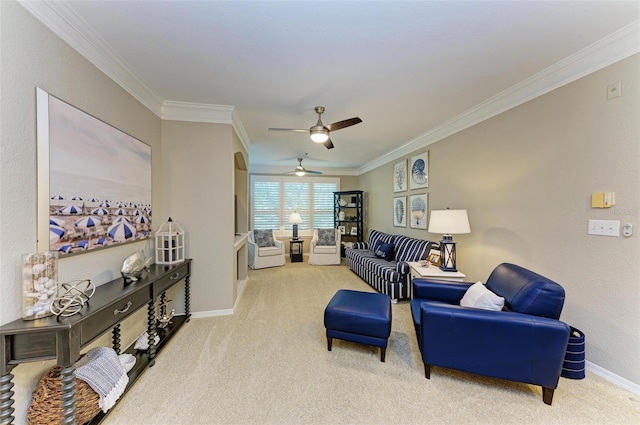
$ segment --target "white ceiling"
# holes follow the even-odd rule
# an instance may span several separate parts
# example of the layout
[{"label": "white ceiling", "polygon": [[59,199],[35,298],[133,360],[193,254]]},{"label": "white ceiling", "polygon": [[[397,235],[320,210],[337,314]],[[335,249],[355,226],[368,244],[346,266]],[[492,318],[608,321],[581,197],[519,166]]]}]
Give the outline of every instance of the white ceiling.
[{"label": "white ceiling", "polygon": [[[639,34],[640,1],[561,2],[557,1],[386,2],[264,1],[80,1],[22,4],[159,115],[163,112],[153,102],[234,106],[237,127],[250,152],[250,171],[289,171],[297,165],[296,157],[309,153],[303,165],[314,169],[357,174],[393,159],[640,50]],[[329,150],[310,141],[307,134],[266,131],[268,127],[309,128],[318,120],[313,107],[325,105],[324,124],[358,116],[363,123],[331,133],[335,149]],[[75,35],[55,23],[55,19],[73,28]]]}]

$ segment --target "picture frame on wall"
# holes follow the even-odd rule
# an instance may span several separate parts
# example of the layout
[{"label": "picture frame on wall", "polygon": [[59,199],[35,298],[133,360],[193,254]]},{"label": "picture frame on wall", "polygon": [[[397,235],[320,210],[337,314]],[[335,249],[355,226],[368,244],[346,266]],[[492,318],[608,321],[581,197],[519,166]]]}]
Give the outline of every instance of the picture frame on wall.
[{"label": "picture frame on wall", "polygon": [[423,153],[416,156],[413,156],[410,160],[409,172],[410,188],[413,189],[428,188],[428,151]]},{"label": "picture frame on wall", "polygon": [[393,182],[394,192],[402,192],[407,190],[407,160],[404,160],[395,164],[394,163],[393,178]]},{"label": "picture frame on wall", "polygon": [[152,193],[151,146],[53,96],[37,87],[37,184],[38,208],[37,215],[38,251],[57,251],[61,257],[74,255],[151,238],[151,199]]},{"label": "picture frame on wall", "polygon": [[393,225],[396,227],[406,227],[406,196],[402,196],[398,197],[393,197]]},{"label": "picture frame on wall", "polygon": [[427,229],[428,205],[428,198],[426,193],[422,194],[413,195],[410,197],[409,212],[410,227],[420,229]]}]

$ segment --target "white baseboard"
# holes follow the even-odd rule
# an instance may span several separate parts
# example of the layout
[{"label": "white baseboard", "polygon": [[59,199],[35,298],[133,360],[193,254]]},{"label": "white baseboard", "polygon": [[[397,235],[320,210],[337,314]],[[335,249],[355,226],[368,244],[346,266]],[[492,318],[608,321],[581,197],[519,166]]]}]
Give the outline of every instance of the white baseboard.
[{"label": "white baseboard", "polygon": [[200,312],[196,312],[191,314],[191,318],[195,318],[196,319],[200,318],[215,317],[220,316],[233,315],[234,311],[233,309],[225,309],[221,310],[215,310]]},{"label": "white baseboard", "polygon": [[245,288],[249,279],[248,277],[242,281],[238,281],[238,286],[240,290],[236,298],[233,309],[228,309],[207,311],[201,312],[192,313],[191,318],[202,318],[224,316],[229,315],[233,315],[236,308],[240,300]]},{"label": "white baseboard", "polygon": [[619,387],[640,396],[640,385],[634,383],[603,368],[589,361],[585,361],[586,369],[601,377]]}]

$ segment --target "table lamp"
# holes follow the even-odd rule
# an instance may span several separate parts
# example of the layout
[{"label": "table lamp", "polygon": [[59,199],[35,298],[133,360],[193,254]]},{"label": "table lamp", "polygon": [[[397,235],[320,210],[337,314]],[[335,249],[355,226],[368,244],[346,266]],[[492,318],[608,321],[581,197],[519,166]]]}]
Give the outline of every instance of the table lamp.
[{"label": "table lamp", "polygon": [[288,222],[293,224],[293,235],[292,239],[297,241],[298,237],[298,224],[303,222],[303,221],[299,213],[295,212],[290,215]]},{"label": "table lamp", "polygon": [[458,210],[453,210],[447,209],[445,210],[435,210],[431,211],[428,229],[429,233],[443,233],[443,238],[440,242],[440,269],[447,272],[456,272],[456,242],[453,241],[452,234],[461,234],[470,233],[470,228],[466,209]]}]

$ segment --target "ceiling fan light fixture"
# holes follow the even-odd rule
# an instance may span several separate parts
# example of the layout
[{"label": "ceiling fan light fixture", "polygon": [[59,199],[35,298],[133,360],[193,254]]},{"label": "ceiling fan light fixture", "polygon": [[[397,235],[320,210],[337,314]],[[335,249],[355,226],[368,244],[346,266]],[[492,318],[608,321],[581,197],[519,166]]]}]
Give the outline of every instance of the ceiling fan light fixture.
[{"label": "ceiling fan light fixture", "polygon": [[326,142],[329,138],[329,133],[327,129],[323,126],[319,125],[310,128],[310,137],[313,142],[318,143],[322,143]]},{"label": "ceiling fan light fixture", "polygon": [[297,170],[295,173],[296,175],[301,177],[305,175],[306,174],[305,171],[301,170]]}]

